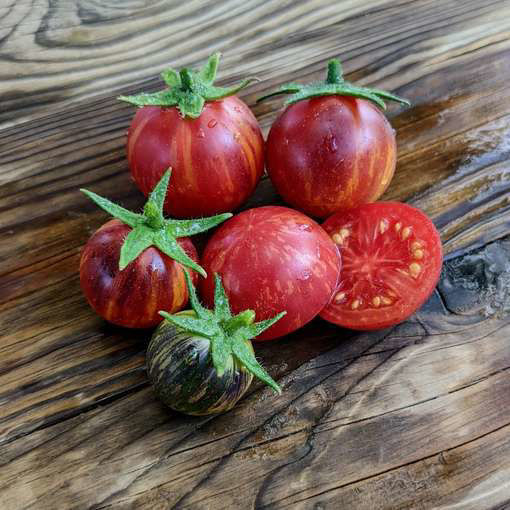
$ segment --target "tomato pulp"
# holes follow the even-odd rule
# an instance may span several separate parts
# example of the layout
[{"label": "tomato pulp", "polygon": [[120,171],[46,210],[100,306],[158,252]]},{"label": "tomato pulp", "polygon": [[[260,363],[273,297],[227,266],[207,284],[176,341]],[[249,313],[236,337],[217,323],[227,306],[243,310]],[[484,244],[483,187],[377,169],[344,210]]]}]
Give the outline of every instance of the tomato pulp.
[{"label": "tomato pulp", "polygon": [[[136,328],[148,328],[159,324],[163,318],[157,313],[161,310],[172,313],[180,310],[189,302],[183,266],[154,247],[147,248],[123,270],[119,271],[119,260],[121,247],[131,228],[115,219],[106,223],[94,233],[83,249],[80,262],[80,281],[82,289],[89,303],[96,312],[108,321],[120,326]],[[178,242],[192,260],[198,261],[196,249],[189,238],[179,238]],[[190,270],[192,277],[196,283],[198,275]]]},{"label": "tomato pulp", "polygon": [[172,216],[182,218],[207,216],[236,209],[251,195],[260,179],[264,168],[263,139],[257,120],[245,103],[234,95],[221,100],[207,102],[198,118],[183,118],[176,107],[145,106],[137,110],[128,132],[127,155],[132,175],[139,189],[147,196],[168,168],[172,167],[172,185],[168,191],[165,203],[165,211]]},{"label": "tomato pulp", "polygon": [[344,327],[359,330],[371,330],[387,327],[403,321],[418,309],[431,294],[439,278],[442,262],[442,249],[439,234],[430,219],[421,211],[406,204],[393,202],[381,202],[363,205],[355,209],[339,212],[326,220],[323,226],[340,249],[343,263],[341,278],[332,301],[320,314],[322,318]]},{"label": "tomato pulp", "polygon": [[207,244],[201,262],[209,277],[201,282],[201,293],[206,304],[212,307],[214,291],[214,273],[220,274],[234,314],[250,308],[255,312],[258,321],[274,317],[278,312],[287,311],[286,315],[259,336],[256,340],[267,340],[277,338],[296,330],[314,318],[330,300],[337,284],[341,262],[338,249],[323,229],[314,221],[301,213],[285,207],[265,206],[244,211],[224,223],[215,233]]},{"label": "tomato pulp", "polygon": [[396,163],[396,143],[394,131],[382,112],[370,101],[347,96],[323,96],[299,101],[288,106],[272,126],[266,143],[266,158],[268,173],[276,189],[286,202],[310,215],[324,218],[343,208],[352,208],[378,199],[387,188],[393,176]]}]

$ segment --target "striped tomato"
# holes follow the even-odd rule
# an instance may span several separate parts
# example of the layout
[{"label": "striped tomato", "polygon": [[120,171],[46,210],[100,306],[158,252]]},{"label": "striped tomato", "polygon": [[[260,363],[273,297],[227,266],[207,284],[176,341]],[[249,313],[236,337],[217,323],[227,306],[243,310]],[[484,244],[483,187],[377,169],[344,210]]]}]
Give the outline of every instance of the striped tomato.
[{"label": "striped tomato", "polygon": [[196,272],[206,276],[205,270],[197,264],[198,255],[195,248],[188,236],[203,232],[217,225],[233,215],[226,213],[214,217],[189,220],[164,219],[163,214],[163,204],[171,173],[166,172],[151,194],[141,214],[130,211],[88,190],[81,190],[100,207],[116,218],[106,223],[94,233],[82,250],[80,265],[80,281],[83,292],[92,308],[105,319],[117,325],[136,328],[146,328],[156,326],[162,319],[158,312],[164,310],[172,313],[182,309],[188,301],[189,294],[186,285],[187,268],[193,269],[192,276],[196,281]]},{"label": "striped tomato", "polygon": [[396,143],[394,131],[375,103],[384,106],[381,98],[404,101],[387,93],[352,86],[341,79],[340,64],[335,60],[329,63],[328,78],[325,83],[299,86],[284,86],[276,93],[295,93],[288,102],[288,106],[271,127],[266,146],[266,160],[269,175],[277,190],[287,203],[313,216],[326,217],[343,208],[351,208],[361,204],[377,200],[387,188],[394,173],[396,162]]},{"label": "striped tomato", "polygon": [[[181,264],[154,247],[149,247],[124,269],[119,269],[120,250],[131,228],[115,218],[108,222],[95,232],[83,249],[80,264],[80,280],[82,289],[89,303],[96,312],[110,322],[124,327],[145,328],[153,327],[160,323],[162,319],[158,312],[163,309],[173,312],[183,309],[188,301],[188,293],[185,278],[185,269]],[[192,260],[198,262],[197,251],[189,238],[179,238],[179,245]],[[199,276],[193,271],[193,280]]]},{"label": "striped tomato", "polygon": [[199,217],[233,210],[240,206],[253,192],[264,170],[263,138],[257,120],[244,102],[232,94],[245,85],[247,81],[231,89],[223,89],[212,85],[219,56],[214,54],[204,68],[198,72],[184,69],[179,72],[167,70],[162,76],[171,88],[159,93],[120,98],[141,107],[136,113],[128,130],[127,155],[132,175],[140,190],[147,195],[168,167],[173,167],[173,185],[166,196],[165,211],[174,217]]},{"label": "striped tomato", "polygon": [[201,262],[208,273],[207,279],[201,281],[202,296],[207,305],[212,305],[214,290],[213,273],[220,274],[234,313],[247,309],[255,310],[257,320],[263,320],[283,311],[287,312],[283,318],[256,339],[269,340],[291,333],[310,321],[328,304],[336,287],[340,269],[340,256],[334,243],[317,223],[303,214],[285,207],[267,206],[247,210],[235,216],[222,225],[210,239],[205,249]]}]

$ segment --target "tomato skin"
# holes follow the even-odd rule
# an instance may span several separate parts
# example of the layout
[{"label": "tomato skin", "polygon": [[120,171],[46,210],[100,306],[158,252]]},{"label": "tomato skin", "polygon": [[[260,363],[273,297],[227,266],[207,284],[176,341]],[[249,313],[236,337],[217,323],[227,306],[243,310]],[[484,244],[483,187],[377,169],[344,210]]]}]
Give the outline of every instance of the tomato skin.
[{"label": "tomato skin", "polygon": [[206,246],[201,262],[209,277],[201,282],[201,293],[206,305],[212,306],[214,290],[214,273],[220,274],[234,314],[250,308],[255,311],[257,321],[267,319],[284,310],[288,313],[270,328],[261,334],[255,340],[269,340],[277,338],[296,330],[314,318],[330,300],[338,280],[341,263],[338,249],[325,232],[316,222],[301,213],[285,207],[265,206],[244,211],[224,223],[215,233]]},{"label": "tomato skin", "polygon": [[[106,320],[120,326],[135,328],[147,328],[156,326],[163,318],[157,313],[162,310],[172,313],[183,309],[188,301],[188,296],[183,267],[178,263],[154,247],[149,247],[122,271],[119,270],[120,249],[124,240],[132,228],[115,219],[106,223],[93,234],[82,250],[80,265],[80,282],[82,290],[93,309]],[[179,238],[178,242],[191,258],[198,262],[196,249],[189,238]],[[198,276],[194,271],[190,271],[195,284]]]},{"label": "tomato skin", "polygon": [[252,194],[263,172],[264,166],[264,141],[257,121],[248,106],[235,95],[222,100],[206,103],[200,116],[195,119],[183,118],[176,107],[162,107],[146,106],[138,109],[130,125],[127,142],[127,155],[132,175],[139,189],[147,196],[168,168],[172,167],[172,185],[168,191],[164,209],[169,215],[181,218],[209,216],[236,209]]},{"label": "tomato skin", "polygon": [[[336,213],[325,221],[322,226],[339,244],[344,264],[339,284],[330,303],[320,314],[322,318],[340,326],[356,330],[374,330],[389,327],[404,321],[423,305],[435,288],[440,276],[442,264],[442,248],[440,236],[432,221],[421,211],[407,204],[395,202],[379,202],[363,205],[357,208]],[[366,292],[369,287],[378,291],[371,293]],[[352,306],[355,300],[359,301],[359,306]],[[342,231],[349,234],[342,239]],[[355,293],[352,284],[357,288]]]},{"label": "tomato skin", "polygon": [[302,100],[289,106],[272,125],[266,144],[266,160],[268,173],[276,189],[286,202],[312,216],[324,218],[343,208],[352,208],[364,203],[376,201],[388,187],[393,176],[396,164],[396,143],[394,131],[382,112],[369,101],[346,96],[323,96],[317,98]]}]

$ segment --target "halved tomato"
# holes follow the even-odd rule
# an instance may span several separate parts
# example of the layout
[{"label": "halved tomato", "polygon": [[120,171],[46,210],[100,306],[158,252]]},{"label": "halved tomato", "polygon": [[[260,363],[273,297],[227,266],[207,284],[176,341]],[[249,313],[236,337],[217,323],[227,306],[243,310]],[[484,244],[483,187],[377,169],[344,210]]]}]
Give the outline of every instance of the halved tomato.
[{"label": "halved tomato", "polygon": [[339,247],[342,255],[343,265],[339,284],[331,302],[321,313],[321,317],[340,326],[357,330],[374,330],[397,324],[412,315],[428,298],[437,284],[442,266],[442,249],[439,234],[431,220],[421,211],[404,203],[392,202],[380,202],[363,205],[354,209],[338,212],[324,222],[323,227]]}]

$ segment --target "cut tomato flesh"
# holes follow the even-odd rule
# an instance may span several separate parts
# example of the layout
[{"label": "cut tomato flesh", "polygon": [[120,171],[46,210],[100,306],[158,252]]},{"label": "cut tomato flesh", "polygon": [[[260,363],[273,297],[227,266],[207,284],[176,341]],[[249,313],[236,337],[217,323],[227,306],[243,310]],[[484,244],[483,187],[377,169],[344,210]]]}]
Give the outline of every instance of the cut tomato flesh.
[{"label": "cut tomato flesh", "polygon": [[343,265],[340,281],[331,302],[321,313],[321,317],[336,324],[353,329],[366,330],[383,328],[403,321],[418,309],[430,295],[436,285],[441,271],[442,253],[440,237],[433,223],[423,212],[406,204],[391,202],[380,202],[363,205],[355,209],[336,213],[322,225],[341,250]]}]

